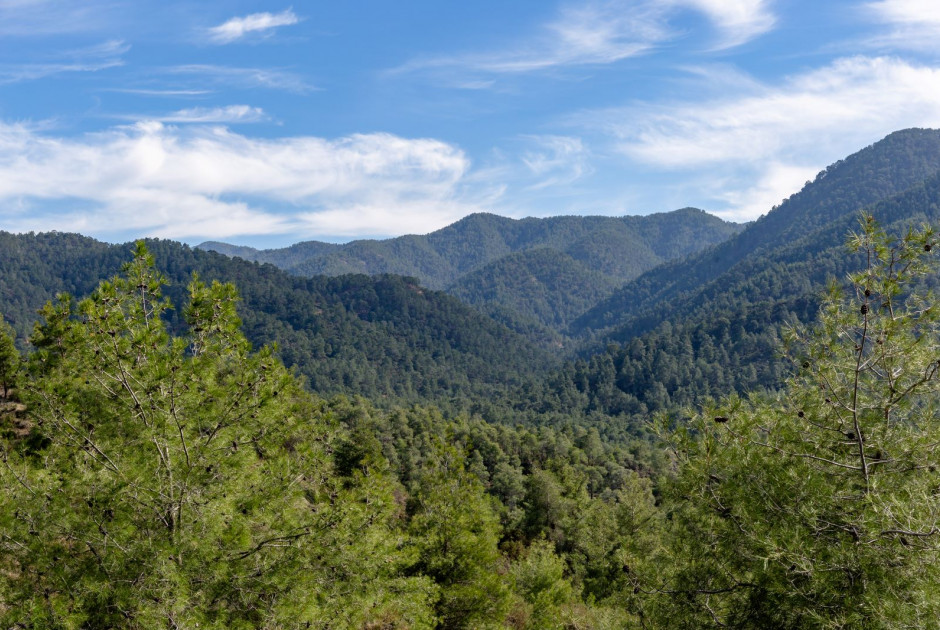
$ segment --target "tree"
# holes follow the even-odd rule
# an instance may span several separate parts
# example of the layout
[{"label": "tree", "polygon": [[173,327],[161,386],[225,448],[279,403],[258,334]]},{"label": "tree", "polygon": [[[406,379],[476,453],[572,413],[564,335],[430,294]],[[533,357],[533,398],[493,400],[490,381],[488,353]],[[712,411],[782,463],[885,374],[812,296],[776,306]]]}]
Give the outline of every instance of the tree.
[{"label": "tree", "polygon": [[9,326],[0,314],[0,393],[0,397],[5,398],[9,397],[10,390],[14,387],[21,363],[21,357],[15,345],[15,334],[11,326]]},{"label": "tree", "polygon": [[387,626],[430,627],[433,588],[428,579],[400,577],[402,539],[388,527],[397,510],[388,476],[364,469],[342,480],[334,474],[326,447],[334,434],[319,402],[305,393],[267,347],[254,353],[239,330],[236,290],[230,285],[191,282],[185,316],[189,329],[183,338],[169,335],[161,318],[170,306],[160,295],[164,281],[141,242],[122,276],[105,283],[77,305],[67,295],[43,309],[44,323],[36,326],[25,397],[36,438],[2,445],[0,524],[0,625],[18,627],[268,627],[308,623],[315,627],[357,627],[380,619]]},{"label": "tree", "polygon": [[848,292],[833,284],[814,328],[793,327],[788,333],[788,350],[798,369],[779,396],[732,397],[698,415],[687,429],[670,434],[682,470],[665,491],[672,524],[670,548],[662,566],[674,568],[659,589],[658,613],[672,624],[700,627],[775,628],[928,628],[940,625],[940,572],[935,561],[940,545],[940,475],[937,468],[940,425],[940,308],[923,284],[936,270],[934,232],[928,227],[893,239],[869,216],[850,242],[863,261],[862,270],[851,275]]},{"label": "tree", "polygon": [[465,473],[463,458],[453,447],[441,446],[437,463],[430,463],[419,480],[410,525],[410,533],[418,555],[415,569],[422,574],[432,577],[441,589],[436,606],[441,628],[487,628],[500,626],[510,603],[510,592],[505,579],[499,572],[500,555],[498,550],[499,524],[490,499],[477,479]]}]

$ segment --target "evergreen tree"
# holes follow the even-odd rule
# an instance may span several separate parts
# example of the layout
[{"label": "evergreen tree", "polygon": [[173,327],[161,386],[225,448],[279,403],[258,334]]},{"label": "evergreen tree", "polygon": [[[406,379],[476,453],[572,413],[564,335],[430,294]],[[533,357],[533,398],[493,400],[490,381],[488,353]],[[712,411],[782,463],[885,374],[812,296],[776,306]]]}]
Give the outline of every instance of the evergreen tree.
[{"label": "evergreen tree", "polygon": [[162,277],[153,270],[150,255],[140,243],[123,276],[104,283],[77,306],[66,296],[44,310],[45,323],[37,325],[25,396],[34,429],[33,439],[3,445],[0,509],[0,625],[14,627],[281,627],[307,623],[314,627],[360,627],[368,622],[429,628],[434,589],[426,577],[400,578],[402,539],[389,526],[397,511],[389,477],[366,469],[342,480],[333,473],[326,448],[333,433],[317,401],[305,394],[267,347],[254,353],[240,332],[233,286],[191,282],[185,338],[168,335],[162,317],[170,305],[161,296]]},{"label": "evergreen tree", "polygon": [[451,629],[499,627],[507,612],[510,593],[507,582],[499,571],[500,556],[497,545],[499,538],[498,520],[480,482],[465,472],[462,458],[452,447],[442,447],[437,466],[421,476],[409,530],[418,555],[416,568],[420,573],[432,577],[440,587],[440,597],[436,605],[440,627]]},{"label": "evergreen tree", "polygon": [[15,333],[0,314],[0,397],[5,398],[9,397],[10,391],[16,384],[16,380],[21,364],[21,358],[15,344]]},{"label": "evergreen tree", "polygon": [[935,559],[940,549],[940,507],[937,453],[940,435],[940,308],[921,282],[936,271],[933,231],[926,228],[894,240],[867,217],[851,245],[868,263],[853,275],[847,294],[833,284],[816,328],[793,328],[789,334],[790,351],[799,366],[781,396],[729,400],[695,418],[690,428],[672,435],[682,470],[667,492],[673,525],[670,550],[662,566],[673,569],[669,580],[660,587],[659,614],[672,625],[692,627],[783,628],[934,628],[940,626],[940,574]]}]

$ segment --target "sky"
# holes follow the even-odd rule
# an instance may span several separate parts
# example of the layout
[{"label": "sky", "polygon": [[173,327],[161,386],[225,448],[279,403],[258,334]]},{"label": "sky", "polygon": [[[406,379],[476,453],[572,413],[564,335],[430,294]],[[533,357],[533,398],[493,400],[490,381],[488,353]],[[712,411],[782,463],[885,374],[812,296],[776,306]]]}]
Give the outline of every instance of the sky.
[{"label": "sky", "polygon": [[477,211],[516,217],[568,214],[622,216],[697,207],[730,221],[752,221],[798,190],[821,169],[901,128],[940,127],[940,6],[936,0],[480,0],[386,0],[301,1],[0,0],[0,231],[74,231],[114,243],[151,235],[195,244],[211,239],[258,247],[278,247],[304,240],[342,241],[431,232]]}]

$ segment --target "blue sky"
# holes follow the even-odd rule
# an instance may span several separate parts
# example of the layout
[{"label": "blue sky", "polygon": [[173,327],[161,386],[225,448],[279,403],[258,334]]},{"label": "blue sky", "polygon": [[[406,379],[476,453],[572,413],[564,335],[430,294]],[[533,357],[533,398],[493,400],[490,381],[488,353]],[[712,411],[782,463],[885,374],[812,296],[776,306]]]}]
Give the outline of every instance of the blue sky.
[{"label": "blue sky", "polygon": [[566,214],[644,214],[694,205],[729,220],[753,220],[799,188],[822,168],[900,128],[940,126],[940,7],[935,0],[607,0],[467,2],[362,0],[287,3],[148,0],[0,0],[0,229],[76,231],[112,242],[153,235],[194,243],[214,239],[269,248],[308,239],[335,240],[430,232],[473,212],[486,211],[514,217]]}]

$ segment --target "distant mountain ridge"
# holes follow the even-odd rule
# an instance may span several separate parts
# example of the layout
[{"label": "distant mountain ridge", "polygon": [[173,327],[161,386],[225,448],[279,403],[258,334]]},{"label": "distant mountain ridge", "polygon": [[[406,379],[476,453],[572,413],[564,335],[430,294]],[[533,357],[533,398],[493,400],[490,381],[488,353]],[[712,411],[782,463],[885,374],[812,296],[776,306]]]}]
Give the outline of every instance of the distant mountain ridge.
[{"label": "distant mountain ridge", "polygon": [[585,398],[584,407],[612,412],[695,404],[705,397],[779,386],[789,368],[779,360],[779,330],[788,322],[813,320],[827,279],[841,280],[863,262],[848,253],[845,245],[850,232],[857,231],[860,212],[870,213],[888,232],[897,234],[921,223],[940,224],[940,131],[913,129],[894,133],[825,169],[800,191],[724,243],[690,257],[658,267],[626,284],[574,322],[568,333],[593,341],[583,350],[585,358],[564,376],[569,385],[556,384],[556,388],[580,388]]},{"label": "distant mountain ridge", "polygon": [[[429,288],[446,289],[462,276],[510,254],[537,248],[549,248],[564,252],[601,273],[620,279],[635,277],[638,269],[648,269],[667,260],[678,258],[720,242],[743,227],[693,208],[685,208],[673,212],[621,217],[583,216],[513,219],[486,213],[471,214],[446,227],[426,235],[409,235],[383,240],[358,240],[343,244],[304,241],[285,248],[262,250],[212,241],[199,244],[197,248],[255,261],[271,263],[296,275],[341,275],[345,273],[365,273],[369,275],[388,273],[415,277]],[[630,252],[630,257],[617,260],[615,246]]]},{"label": "distant mountain ridge", "polygon": [[714,248],[651,270],[625,285],[574,322],[569,332],[578,335],[591,331],[615,330],[615,338],[624,339],[648,330],[677,309],[692,308],[702,303],[701,294],[720,290],[709,286],[744,261],[761,259],[763,254],[804,238],[818,229],[916,186],[940,171],[940,130],[909,129],[896,132],[821,171],[813,181],[766,214]]},{"label": "distant mountain ridge", "polygon": [[[164,291],[180,309],[168,312],[170,326],[181,326],[188,282],[194,271],[205,281],[234,282],[242,298],[239,308],[247,338],[257,345],[275,343],[285,364],[298,370],[308,381],[313,390],[322,394],[344,393],[377,398],[390,397],[409,401],[461,397],[488,397],[545,369],[559,361],[524,337],[474,310],[448,294],[419,287],[413,279],[387,275],[302,278],[290,275],[270,265],[261,265],[191,248],[176,242],[147,240],[158,270],[165,274],[170,283]],[[38,308],[64,291],[82,299],[102,280],[114,276],[131,256],[132,245],[109,245],[81,235],[64,233],[16,234],[0,232],[0,316],[13,325],[21,342],[30,334]]]},{"label": "distant mountain ridge", "polygon": [[[414,277],[429,288],[449,291],[485,311],[515,312],[514,317],[556,330],[564,329],[572,319],[623,283],[660,264],[714,246],[741,230],[743,226],[725,221],[692,207],[675,211],[641,216],[606,217],[598,216],[564,216],[516,220],[485,213],[472,214],[451,225],[426,235],[410,235],[384,240],[362,240],[340,245],[310,241],[275,250],[258,250],[215,242],[202,243],[198,248],[256,261],[271,263],[295,275],[394,274]],[[568,283],[552,283],[547,275],[569,278]],[[544,299],[547,291],[554,293],[551,300]],[[554,272],[539,267],[548,264]],[[537,279],[527,285],[525,279]]]}]

